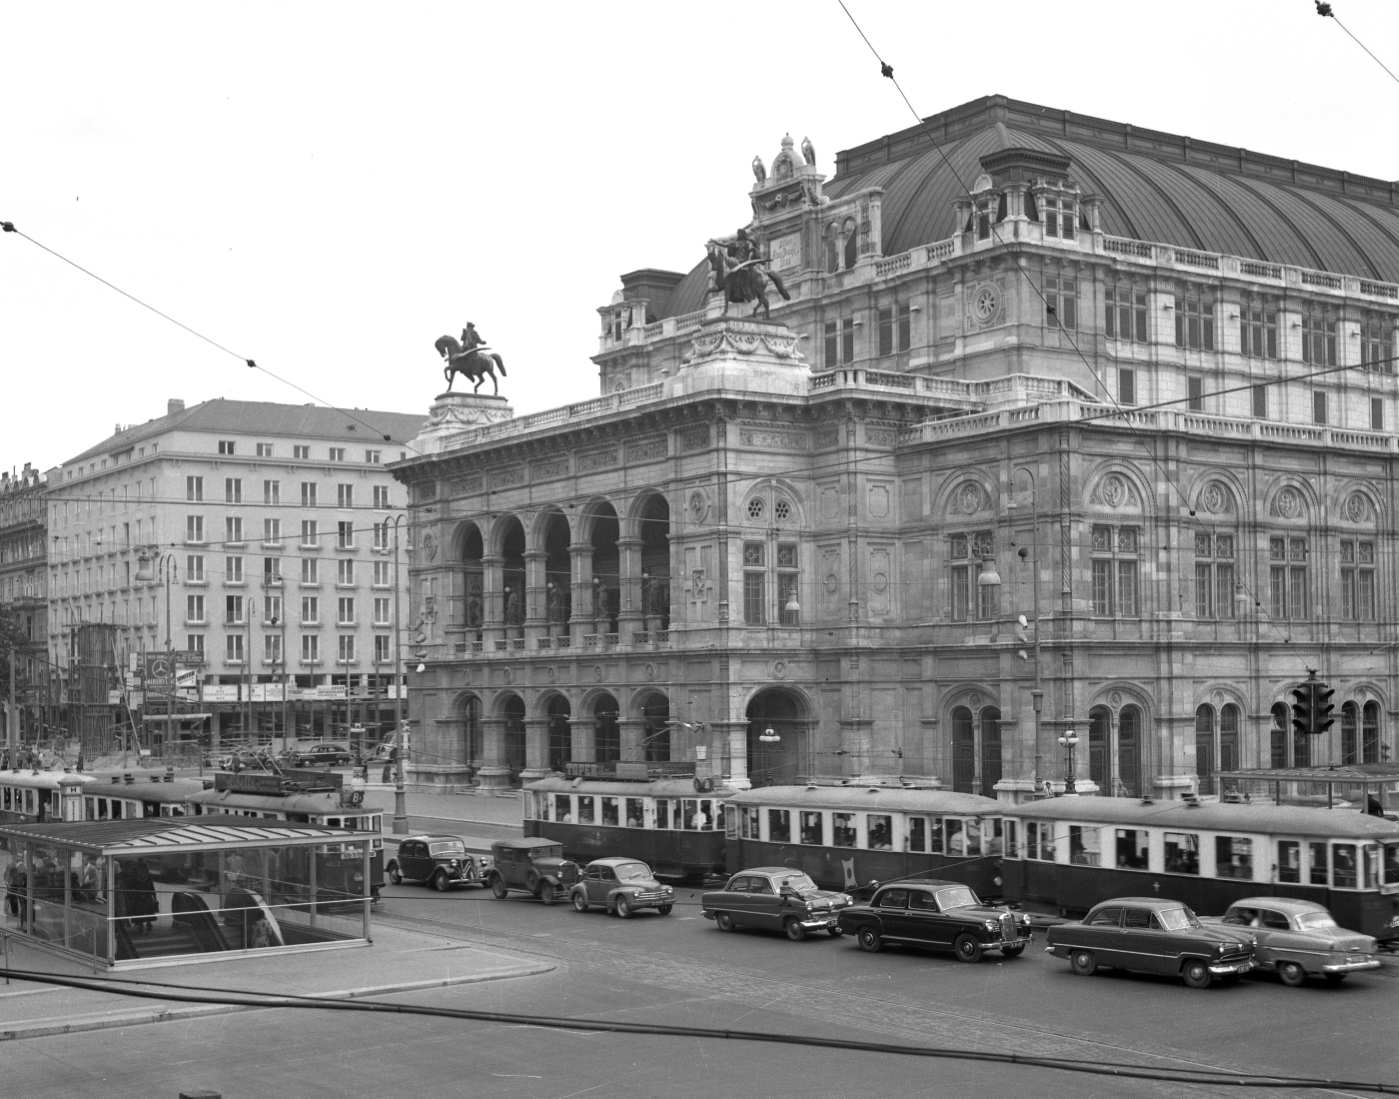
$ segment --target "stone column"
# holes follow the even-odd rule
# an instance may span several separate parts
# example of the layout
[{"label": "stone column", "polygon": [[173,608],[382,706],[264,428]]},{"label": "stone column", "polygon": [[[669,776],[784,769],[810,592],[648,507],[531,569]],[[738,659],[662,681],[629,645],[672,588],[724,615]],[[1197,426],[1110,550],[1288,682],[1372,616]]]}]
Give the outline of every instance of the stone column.
[{"label": "stone column", "polygon": [[727,757],[728,775],[725,785],[730,789],[743,790],[751,788],[748,770],[748,735],[749,723],[746,719],[739,721],[718,721],[710,723],[710,754],[713,758],[717,774],[724,763],[724,757]]},{"label": "stone column", "polygon": [[526,767],[521,773],[521,782],[527,783],[547,776],[551,773],[548,760],[549,732],[550,718],[545,717],[529,717],[525,718],[526,740]]},{"label": "stone column", "polygon": [[497,716],[489,717],[483,716],[481,721],[483,738],[483,763],[477,773],[479,785],[484,790],[507,788],[510,784],[510,770],[507,764],[505,737],[506,718]]},{"label": "stone column", "polygon": [[620,644],[632,644],[633,634],[643,628],[644,617],[642,613],[640,567],[642,539],[634,537],[618,538],[619,564],[619,590],[618,631]]},{"label": "stone column", "polygon": [[577,716],[568,718],[571,732],[571,761],[576,762],[594,762],[596,757],[594,717],[590,716]]},{"label": "stone column", "polygon": [[584,635],[592,632],[592,571],[593,549],[591,543],[580,542],[570,544],[569,549],[571,565],[571,612],[568,629],[573,647],[582,647]]},{"label": "stone column", "polygon": [[534,639],[548,635],[548,630],[545,601],[546,587],[545,565],[547,556],[543,550],[534,549],[525,551],[524,636],[529,639],[526,648],[538,648]]},{"label": "stone column", "polygon": [[618,717],[620,748],[620,757],[622,761],[636,762],[645,760],[645,747],[642,743],[645,731],[645,719]]},{"label": "stone column", "polygon": [[497,555],[490,555],[482,557],[483,575],[483,648],[487,651],[495,651],[495,641],[505,639],[504,615],[503,570],[504,557]]}]

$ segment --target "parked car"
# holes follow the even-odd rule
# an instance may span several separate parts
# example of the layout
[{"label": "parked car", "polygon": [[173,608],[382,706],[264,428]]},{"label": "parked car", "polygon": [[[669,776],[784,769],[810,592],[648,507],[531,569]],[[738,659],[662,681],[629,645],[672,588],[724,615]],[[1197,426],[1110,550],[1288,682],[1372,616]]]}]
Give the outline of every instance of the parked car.
[{"label": "parked car", "polygon": [[1216,977],[1234,981],[1254,967],[1255,937],[1246,929],[1201,923],[1189,908],[1169,899],[1128,897],[1106,900],[1090,910],[1085,919],[1048,928],[1046,952],[1069,960],[1073,973],[1088,976],[1105,967],[1178,976],[1191,988],[1207,988]]},{"label": "parked car", "polygon": [[291,757],[291,765],[295,767],[320,766],[331,766],[352,763],[353,755],[347,747],[337,744],[316,744],[307,749],[295,751]]},{"label": "parked car", "polygon": [[573,906],[578,912],[584,912],[594,905],[604,906],[611,914],[628,919],[638,908],[655,908],[660,915],[670,915],[675,897],[671,886],[659,883],[648,865],[638,860],[621,857],[609,857],[592,861],[582,870],[582,878],[573,888],[570,895]]},{"label": "parked car", "polygon": [[977,962],[989,951],[998,951],[1006,958],[1020,957],[1032,939],[1029,916],[982,904],[970,887],[941,879],[896,882],[878,888],[869,902],[840,910],[838,917],[841,929],[854,935],[861,949],[876,953],[886,943],[952,950],[960,961]]},{"label": "parked car", "polygon": [[1201,923],[1248,929],[1257,939],[1256,963],[1258,970],[1276,972],[1284,984],[1300,987],[1310,975],[1321,977],[1335,984],[1343,980],[1349,973],[1380,968],[1381,963],[1376,956],[1377,944],[1373,937],[1340,928],[1325,906],[1311,901],[1274,897],[1256,897],[1236,900],[1221,918],[1204,918]]},{"label": "parked car", "polygon": [[702,896],[702,915],[713,920],[721,931],[731,931],[740,925],[782,931],[791,941],[801,941],[809,932],[823,930],[834,938],[844,934],[837,913],[854,902],[848,894],[819,889],[806,873],[786,867],[761,867],[741,871],[730,878],[723,890],[707,892]]},{"label": "parked car", "polygon": [[503,900],[511,890],[527,892],[547,904],[552,904],[567,896],[570,889],[579,882],[581,874],[577,863],[564,858],[562,844],[539,836],[495,841],[492,845],[493,865],[487,873],[487,880],[495,897]]},{"label": "parked car", "polygon": [[390,881],[397,885],[407,879],[429,883],[440,893],[464,885],[485,886],[491,863],[490,855],[470,855],[459,837],[442,834],[424,834],[405,838],[400,842],[397,855],[389,860],[385,868]]},{"label": "parked car", "polygon": [[237,772],[244,770],[276,770],[277,762],[271,753],[264,749],[240,748],[220,756],[217,763],[220,770]]}]

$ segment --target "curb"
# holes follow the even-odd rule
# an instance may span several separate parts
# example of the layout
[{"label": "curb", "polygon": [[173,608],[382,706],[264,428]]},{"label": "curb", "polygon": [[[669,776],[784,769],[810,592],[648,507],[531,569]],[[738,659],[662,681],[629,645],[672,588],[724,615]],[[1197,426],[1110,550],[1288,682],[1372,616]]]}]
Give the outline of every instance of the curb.
[{"label": "curb", "polygon": [[[160,1009],[122,1016],[78,1017],[68,1022],[38,1020],[31,1023],[22,1022],[8,1027],[0,1025],[0,1042],[185,1020],[249,1011],[278,1009],[280,1005],[243,1005],[209,1004]],[[484,982],[543,974],[558,968],[555,964],[535,963],[516,967],[510,971],[434,979],[311,994],[312,998],[352,1000],[374,995],[387,995],[432,988]]]}]

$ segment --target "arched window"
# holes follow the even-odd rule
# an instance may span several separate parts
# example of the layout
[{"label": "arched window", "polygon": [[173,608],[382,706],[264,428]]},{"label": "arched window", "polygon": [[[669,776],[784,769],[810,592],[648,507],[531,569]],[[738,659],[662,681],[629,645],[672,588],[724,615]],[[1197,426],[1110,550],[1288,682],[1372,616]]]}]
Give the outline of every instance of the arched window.
[{"label": "arched window", "polygon": [[1089,779],[1096,784],[1104,794],[1111,795],[1110,714],[1106,709],[1096,708],[1090,712],[1088,742]]},{"label": "arched window", "polygon": [[1362,763],[1384,762],[1382,755],[1387,756],[1381,749],[1380,720],[1380,708],[1377,702],[1366,702],[1363,713],[1362,736]]},{"label": "arched window", "polygon": [[1288,766],[1287,738],[1290,719],[1290,710],[1286,704],[1279,702],[1272,707],[1271,716],[1269,766],[1273,768],[1284,768]]},{"label": "arched window", "polygon": [[1221,771],[1233,771],[1239,768],[1239,737],[1240,711],[1237,705],[1230,703],[1222,708],[1220,716],[1219,762]]},{"label": "arched window", "polygon": [[1137,798],[1142,795],[1141,776],[1141,714],[1136,706],[1126,706],[1119,715],[1118,754],[1120,778],[1123,795]]},{"label": "arched window", "polygon": [[620,759],[620,731],[618,723],[618,706],[616,701],[610,694],[601,696],[594,705],[595,758],[599,762],[616,761]]},{"label": "arched window", "polygon": [[557,696],[550,701],[548,708],[549,765],[552,770],[563,772],[565,765],[572,757],[572,744],[571,727],[569,719],[571,708],[567,699],[561,696]]},{"label": "arched window", "polygon": [[466,701],[464,708],[464,746],[465,759],[478,764],[483,755],[482,708],[481,699],[471,696]]},{"label": "arched window", "polygon": [[994,797],[995,785],[1002,779],[1002,747],[1000,725],[1001,715],[999,709],[992,707],[985,707],[980,712],[982,767],[981,792],[983,796]]},{"label": "arched window", "polygon": [[953,771],[953,789],[957,792],[973,793],[975,779],[975,738],[972,713],[965,707],[958,707],[952,711]]},{"label": "arched window", "polygon": [[832,222],[826,229],[824,236],[825,262],[825,269],[828,274],[835,274],[839,269],[839,247],[837,226]]},{"label": "arched window", "polygon": [[1291,767],[1307,767],[1311,765],[1311,735],[1294,729],[1292,737],[1292,756]]},{"label": "arched window", "polygon": [[505,719],[504,735],[506,762],[512,773],[512,781],[518,778],[518,773],[524,769],[526,762],[525,706],[523,700],[516,696],[512,696],[505,701],[504,712]]},{"label": "arched window", "polygon": [[851,218],[846,218],[842,227],[842,232],[845,238],[844,251],[844,269],[852,269],[855,265],[858,257],[859,235],[855,220]]},{"label": "arched window", "polygon": [[1341,762],[1346,765],[1359,763],[1358,746],[1358,710],[1355,702],[1345,702],[1341,708]]},{"label": "arched window", "polygon": [[1198,779],[1198,793],[1203,794],[1214,794],[1215,728],[1213,707],[1202,704],[1197,710],[1196,719],[1196,767]]}]

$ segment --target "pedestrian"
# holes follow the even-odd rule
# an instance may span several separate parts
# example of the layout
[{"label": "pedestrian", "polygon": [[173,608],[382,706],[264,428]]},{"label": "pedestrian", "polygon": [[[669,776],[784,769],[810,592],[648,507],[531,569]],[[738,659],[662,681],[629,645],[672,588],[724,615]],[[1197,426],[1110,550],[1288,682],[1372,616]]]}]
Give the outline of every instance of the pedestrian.
[{"label": "pedestrian", "polygon": [[129,878],[127,885],[128,895],[128,907],[134,927],[138,933],[147,933],[154,925],[160,909],[154,883],[144,859],[138,859],[135,867]]}]

